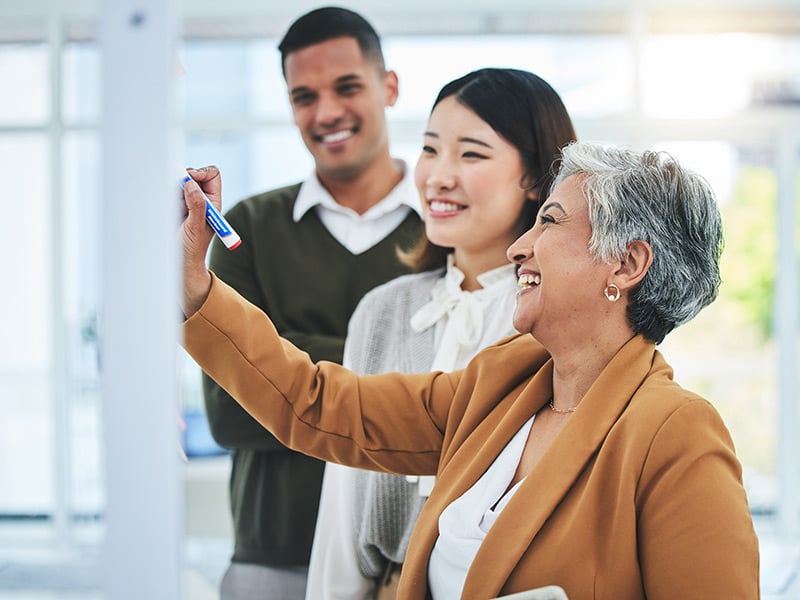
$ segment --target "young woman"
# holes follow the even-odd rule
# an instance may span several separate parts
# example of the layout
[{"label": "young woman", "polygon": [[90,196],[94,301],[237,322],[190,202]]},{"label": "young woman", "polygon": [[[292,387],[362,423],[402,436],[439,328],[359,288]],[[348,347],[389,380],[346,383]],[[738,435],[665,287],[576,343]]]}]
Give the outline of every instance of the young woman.
[{"label": "young woman", "polygon": [[[532,73],[510,69],[479,69],[445,85],[436,99],[425,130],[422,151],[416,166],[415,179],[423,209],[426,234],[416,249],[403,257],[417,274],[402,277],[376,288],[364,297],[350,321],[343,364],[358,373],[449,371],[464,368],[477,351],[515,332],[511,319],[517,282],[514,266],[507,260],[506,249],[522,233],[533,225],[535,214],[551,181],[550,169],[561,148],[575,139],[575,132],[562,100],[549,84]],[[410,478],[391,474],[362,471],[330,463],[326,468],[307,585],[306,599],[346,600],[393,597],[412,528],[432,485],[434,477]]]}]

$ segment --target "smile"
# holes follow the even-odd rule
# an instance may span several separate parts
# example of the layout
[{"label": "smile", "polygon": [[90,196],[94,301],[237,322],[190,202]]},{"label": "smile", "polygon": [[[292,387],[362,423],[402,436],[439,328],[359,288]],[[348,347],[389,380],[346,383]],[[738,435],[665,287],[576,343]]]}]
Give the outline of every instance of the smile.
[{"label": "smile", "polygon": [[541,280],[541,276],[538,274],[521,274],[518,278],[518,287],[525,289],[535,286],[540,284]]},{"label": "smile", "polygon": [[466,206],[447,201],[439,200],[434,200],[429,203],[430,212],[437,214],[451,214],[459,212],[466,209]]},{"label": "smile", "polygon": [[349,139],[354,136],[356,132],[356,128],[348,128],[325,134],[316,134],[314,137],[317,141],[327,145],[332,145],[339,144]]}]

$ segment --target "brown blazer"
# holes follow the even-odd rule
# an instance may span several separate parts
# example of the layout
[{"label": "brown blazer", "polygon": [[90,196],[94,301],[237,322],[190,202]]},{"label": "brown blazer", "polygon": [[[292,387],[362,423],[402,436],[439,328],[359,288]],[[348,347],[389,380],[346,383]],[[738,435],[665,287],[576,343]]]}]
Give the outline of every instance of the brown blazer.
[{"label": "brown blazer", "polygon": [[[620,350],[582,400],[581,405],[495,522],[481,546],[465,581],[463,599],[484,599],[551,584],[562,586],[571,599],[758,599],[758,546],[731,438],[715,409],[705,400],[673,383],[671,370],[653,344],[636,336]],[[437,474],[437,483],[418,520],[404,564],[398,598],[421,600],[428,597],[427,572],[429,558],[438,535],[438,519],[444,508],[473,485],[527,419],[544,405],[551,393],[552,364],[546,351],[529,335],[514,336],[481,352],[464,371],[403,376],[396,374],[358,376],[330,362],[311,363],[308,356],[280,338],[265,315],[215,278],[210,295],[201,310],[186,322],[184,346],[200,365],[285,445],[329,461],[398,473]]]}]

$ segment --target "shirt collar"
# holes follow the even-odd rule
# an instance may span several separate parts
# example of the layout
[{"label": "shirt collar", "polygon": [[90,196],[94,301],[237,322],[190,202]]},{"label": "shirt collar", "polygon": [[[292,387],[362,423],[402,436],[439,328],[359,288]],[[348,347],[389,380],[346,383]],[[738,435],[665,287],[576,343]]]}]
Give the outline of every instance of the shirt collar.
[{"label": "shirt collar", "polygon": [[[415,211],[422,219],[422,211],[417,190],[413,180],[413,176],[407,167],[405,162],[399,159],[395,159],[396,164],[402,169],[403,176],[400,182],[383,199],[361,216],[363,218],[377,218],[392,211],[401,206],[407,206]],[[302,183],[293,209],[293,222],[298,222],[308,211],[317,206],[321,206],[332,211],[349,214],[355,214],[354,211],[340,205],[336,201],[320,182],[315,171]]]},{"label": "shirt collar", "polygon": [[[481,285],[481,289],[474,292],[481,292],[481,290],[493,289],[501,285],[506,285],[509,280],[509,275],[513,275],[516,269],[516,265],[512,263],[508,263],[487,271],[476,276],[477,281]],[[454,264],[454,254],[451,252],[447,257],[447,269],[443,285],[454,291],[461,291],[461,285],[465,277],[464,273]],[[513,284],[516,285],[516,277]]]}]

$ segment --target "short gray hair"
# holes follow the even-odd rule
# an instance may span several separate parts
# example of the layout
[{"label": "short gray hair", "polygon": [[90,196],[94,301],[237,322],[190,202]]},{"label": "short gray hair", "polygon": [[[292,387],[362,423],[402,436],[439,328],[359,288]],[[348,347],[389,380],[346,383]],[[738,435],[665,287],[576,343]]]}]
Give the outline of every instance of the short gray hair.
[{"label": "short gray hair", "polygon": [[598,260],[609,261],[623,259],[630,243],[635,240],[648,241],[653,251],[653,263],[640,284],[631,292],[627,315],[634,331],[659,344],[673,328],[688,321],[716,298],[720,281],[719,260],[723,246],[721,218],[713,191],[705,179],[681,166],[668,153],[649,151],[639,153],[631,150],[576,143],[564,148],[553,187],[572,175],[581,175],[583,193],[587,199],[592,233],[589,250]]}]

